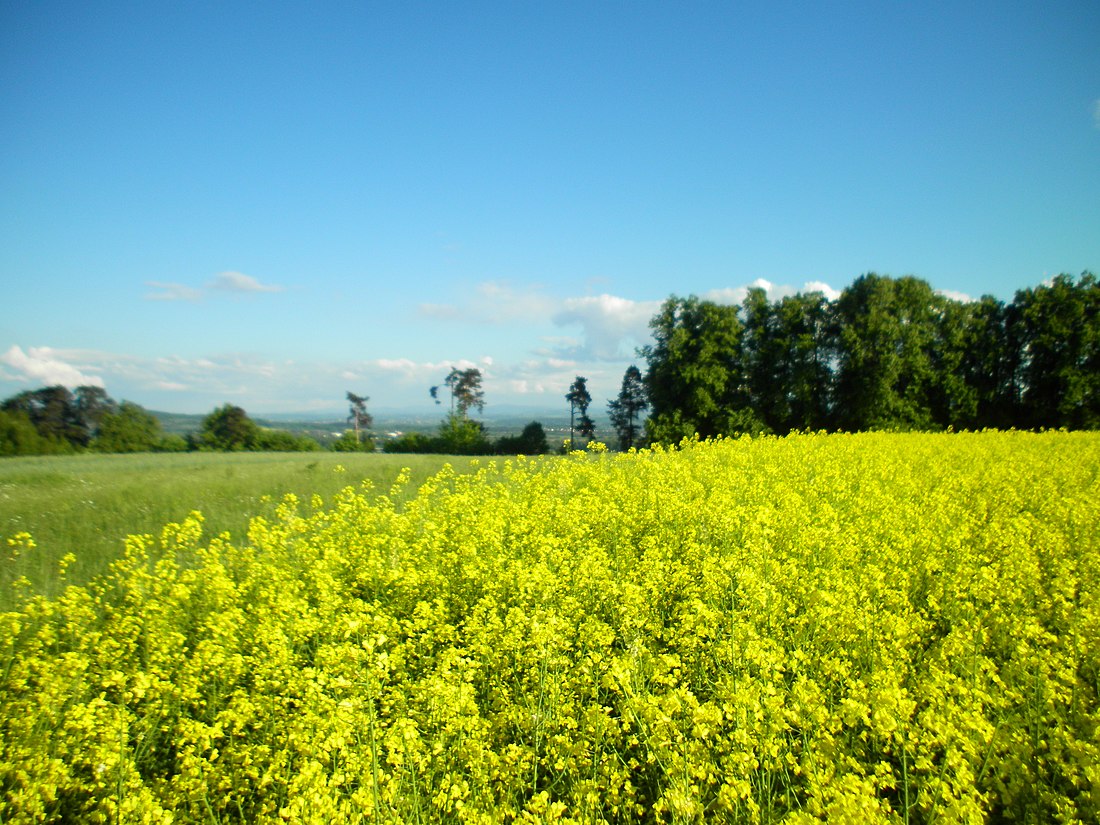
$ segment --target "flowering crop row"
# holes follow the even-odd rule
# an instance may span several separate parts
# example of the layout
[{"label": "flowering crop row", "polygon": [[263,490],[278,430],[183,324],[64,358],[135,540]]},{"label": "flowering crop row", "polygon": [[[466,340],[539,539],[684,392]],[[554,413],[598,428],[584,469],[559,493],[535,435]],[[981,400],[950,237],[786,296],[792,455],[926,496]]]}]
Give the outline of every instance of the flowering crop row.
[{"label": "flowering crop row", "polygon": [[[789,822],[1096,822],[1100,814],[1100,435],[1049,433],[803,435],[684,444],[676,450],[492,463],[471,477],[444,470],[403,506],[349,487],[330,502],[285,499],[272,518],[254,520],[246,538],[203,537],[200,513],[151,537],[133,536],[109,574],[52,600],[25,596],[18,611],[0,615],[0,820],[7,822]],[[7,552],[34,553],[30,536],[9,538]]]}]

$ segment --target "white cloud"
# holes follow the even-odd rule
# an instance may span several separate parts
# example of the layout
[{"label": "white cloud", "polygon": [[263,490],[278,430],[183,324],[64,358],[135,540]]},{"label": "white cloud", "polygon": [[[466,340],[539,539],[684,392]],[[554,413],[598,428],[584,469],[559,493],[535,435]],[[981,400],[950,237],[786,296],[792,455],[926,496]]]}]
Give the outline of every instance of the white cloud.
[{"label": "white cloud", "polygon": [[840,296],[841,292],[833,288],[826,283],[819,281],[809,281],[804,284],[802,291],[803,293],[818,292],[822,293],[828,300],[833,301],[837,300]]},{"label": "white cloud", "polygon": [[1093,102],[1092,109],[1093,122],[1095,128],[1100,129],[1100,99]]},{"label": "white cloud", "polygon": [[24,379],[37,380],[48,386],[61,385],[72,388],[83,386],[93,386],[104,387],[104,382],[101,376],[86,373],[66,360],[66,353],[46,347],[30,347],[25,353],[19,346],[13,345],[7,352],[0,356],[0,361],[15,370]]},{"label": "white cloud", "polygon": [[961,303],[973,303],[976,299],[965,293],[953,290],[936,290],[936,294]]},{"label": "white cloud", "polygon": [[283,291],[283,287],[275,285],[267,285],[263,284],[253,277],[236,271],[225,271],[218,274],[208,285],[212,289],[242,293],[270,293]]},{"label": "white cloud", "polygon": [[648,323],[661,306],[659,301],[635,301],[606,294],[565,299],[563,309],[554,316],[554,323],[563,326],[579,324],[584,330],[584,343],[577,353],[567,353],[570,356],[596,358],[602,360],[620,360],[633,358],[635,348],[649,339]]},{"label": "white cloud", "polygon": [[145,285],[155,290],[146,294],[144,299],[154,301],[198,301],[202,296],[201,290],[175,283],[155,281],[146,281]]},{"label": "white cloud", "polygon": [[828,300],[836,300],[841,293],[822,281],[809,281],[804,283],[800,290],[790,285],[776,284],[764,278],[757,278],[750,285],[735,287],[728,287],[712,290],[700,296],[704,299],[725,305],[740,305],[744,300],[750,288],[759,288],[764,290],[769,301],[775,302],[799,293],[822,292]]},{"label": "white cloud", "polygon": [[254,277],[235,271],[226,271],[220,273],[208,282],[204,289],[173,282],[167,282],[151,280],[144,283],[152,290],[144,295],[145,299],[152,301],[174,301],[197,302],[203,298],[206,290],[243,294],[272,293],[284,291],[282,286],[263,284]]}]

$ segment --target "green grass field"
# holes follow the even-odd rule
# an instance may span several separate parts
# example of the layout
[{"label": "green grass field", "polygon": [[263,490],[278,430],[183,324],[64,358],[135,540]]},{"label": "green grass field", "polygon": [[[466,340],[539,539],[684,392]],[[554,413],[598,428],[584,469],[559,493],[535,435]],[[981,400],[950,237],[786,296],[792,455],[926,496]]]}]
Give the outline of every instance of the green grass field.
[{"label": "green grass field", "polygon": [[207,536],[227,531],[236,539],[243,537],[250,518],[270,512],[286,493],[293,493],[307,504],[315,493],[327,501],[339,490],[369,481],[377,494],[387,493],[403,467],[411,469],[410,483],[402,495],[410,495],[449,460],[459,472],[469,467],[470,459],[444,456],[316,453],[191,453],[179,454],[92,455],[7,458],[0,460],[0,552],[7,550],[4,540],[20,532],[30,533],[37,547],[14,558],[8,552],[0,569],[0,611],[12,604],[11,582],[25,575],[36,592],[56,596],[59,560],[69,552],[77,558],[67,572],[67,583],[85,583],[121,554],[124,538],[131,534],[158,534],[165,524],[180,521],[195,509],[203,512]]}]

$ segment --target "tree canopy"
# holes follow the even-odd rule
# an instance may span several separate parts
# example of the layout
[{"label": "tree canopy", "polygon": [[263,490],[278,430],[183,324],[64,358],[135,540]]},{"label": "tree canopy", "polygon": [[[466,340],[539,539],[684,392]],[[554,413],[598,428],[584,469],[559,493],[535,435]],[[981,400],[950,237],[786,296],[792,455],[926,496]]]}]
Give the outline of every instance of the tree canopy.
[{"label": "tree canopy", "polygon": [[926,281],[910,276],[895,278],[870,273],[857,279],[832,302],[819,293],[805,293],[770,302],[763,290],[751,288],[740,306],[721,305],[692,296],[669,298],[651,321],[654,343],[640,350],[647,362],[644,384],[651,406],[647,437],[667,444],[683,437],[807,429],[895,429],[1100,427],[1100,286],[1092,274],[1060,275],[1039,287],[1019,291],[1009,305],[988,296],[964,303],[936,292]]}]

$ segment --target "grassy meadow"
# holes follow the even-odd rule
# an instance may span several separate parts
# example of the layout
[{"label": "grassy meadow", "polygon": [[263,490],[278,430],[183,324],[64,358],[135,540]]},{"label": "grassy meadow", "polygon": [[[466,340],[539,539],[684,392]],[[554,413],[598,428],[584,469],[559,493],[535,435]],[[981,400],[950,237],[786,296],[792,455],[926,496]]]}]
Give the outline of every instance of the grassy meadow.
[{"label": "grassy meadow", "polygon": [[[179,495],[172,517],[206,503],[204,512],[129,540],[105,574],[50,598],[23,593],[0,618],[0,822],[512,823],[586,825],[752,823],[1096,823],[1100,815],[1100,433],[983,433],[822,435],[711,441],[622,455],[591,451],[562,458],[483,461],[472,474],[445,467],[419,486],[373,455],[337,474],[336,458],[198,457],[179,463],[125,464],[73,463],[41,487],[58,493],[52,506],[79,522],[96,467],[117,484],[110,501]],[[243,534],[215,510],[229,499],[261,511]],[[349,486],[316,505],[307,498],[377,472],[375,489]],[[41,550],[18,538],[6,551],[31,558]],[[292,481],[298,500],[262,501]],[[207,475],[185,494],[177,483],[189,470]]]},{"label": "grassy meadow", "polygon": [[59,561],[70,552],[76,557],[66,571],[66,582],[84,583],[121,555],[127,534],[159,534],[165,524],[182,521],[192,510],[203,512],[210,536],[227,531],[236,539],[244,538],[251,517],[271,512],[285,494],[292,493],[307,503],[315,493],[327,501],[340,489],[369,482],[377,493],[386,493],[403,468],[409,468],[412,482],[401,491],[405,497],[449,460],[458,470],[469,466],[469,459],[438,456],[340,453],[206,453],[49,456],[0,459],[0,541],[22,532],[30,533],[37,546],[34,553],[21,553],[0,567],[0,610],[11,604],[11,581],[25,575],[34,592],[57,595]]}]

